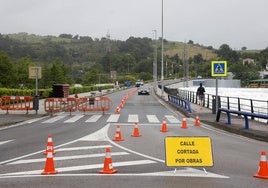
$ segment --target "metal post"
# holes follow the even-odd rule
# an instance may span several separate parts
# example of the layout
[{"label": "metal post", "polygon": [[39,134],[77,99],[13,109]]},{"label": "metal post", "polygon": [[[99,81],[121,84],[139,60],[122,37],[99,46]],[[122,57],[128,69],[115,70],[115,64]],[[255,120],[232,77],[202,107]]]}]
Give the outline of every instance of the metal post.
[{"label": "metal post", "polygon": [[217,114],[219,106],[218,105],[218,101],[219,103],[218,98],[218,79],[216,76],[216,114]]},{"label": "metal post", "polygon": [[162,42],[161,47],[162,45],[161,56],[162,56],[161,61],[161,95],[163,98],[163,88],[164,86],[163,87],[164,73],[164,69],[163,65],[164,57],[163,50],[164,52],[164,48],[163,35],[164,37],[163,30],[163,4],[164,6],[163,0],[162,1],[162,28],[161,26],[162,34]]}]

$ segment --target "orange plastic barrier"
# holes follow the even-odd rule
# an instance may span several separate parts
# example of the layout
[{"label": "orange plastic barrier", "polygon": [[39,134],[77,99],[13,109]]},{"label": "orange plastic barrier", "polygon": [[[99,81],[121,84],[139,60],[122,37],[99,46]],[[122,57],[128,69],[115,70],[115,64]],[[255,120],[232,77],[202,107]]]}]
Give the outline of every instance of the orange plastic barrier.
[{"label": "orange plastic barrier", "polygon": [[73,112],[77,110],[77,98],[67,98],[63,100],[63,104],[62,111],[69,112],[71,112],[69,113]]},{"label": "orange plastic barrier", "polygon": [[110,102],[111,102],[110,98],[109,98],[105,96],[99,96],[101,97],[89,98],[85,97],[81,98],[78,99],[78,110],[81,111],[85,112],[88,111],[106,111],[110,109]]},{"label": "orange plastic barrier", "polygon": [[7,111],[12,110],[24,110],[28,111],[26,112],[27,114],[29,110],[33,110],[33,97],[31,96],[3,96],[1,99],[1,101],[0,106],[1,110],[6,110],[8,115],[9,112]]},{"label": "orange plastic barrier", "polygon": [[64,104],[64,100],[61,98],[47,98],[46,100],[45,98],[44,105],[44,109],[46,112],[53,113],[62,111],[62,105]]}]

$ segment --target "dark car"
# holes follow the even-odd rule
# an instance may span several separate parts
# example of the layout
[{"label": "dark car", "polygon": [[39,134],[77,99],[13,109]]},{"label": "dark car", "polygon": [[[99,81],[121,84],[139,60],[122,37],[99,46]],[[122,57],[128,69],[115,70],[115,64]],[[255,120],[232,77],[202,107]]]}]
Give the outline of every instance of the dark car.
[{"label": "dark car", "polygon": [[138,95],[150,95],[150,90],[148,86],[140,86],[138,90]]}]

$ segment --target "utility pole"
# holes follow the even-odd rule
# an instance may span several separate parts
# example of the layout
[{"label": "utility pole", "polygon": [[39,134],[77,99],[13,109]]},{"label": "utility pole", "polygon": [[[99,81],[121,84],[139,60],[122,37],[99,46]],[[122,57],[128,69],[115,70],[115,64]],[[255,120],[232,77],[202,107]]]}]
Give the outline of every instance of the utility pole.
[{"label": "utility pole", "polygon": [[153,30],[153,36],[155,48],[154,56],[153,69],[153,77],[155,85],[156,88],[157,86],[157,42],[158,44],[157,39],[157,30]]}]

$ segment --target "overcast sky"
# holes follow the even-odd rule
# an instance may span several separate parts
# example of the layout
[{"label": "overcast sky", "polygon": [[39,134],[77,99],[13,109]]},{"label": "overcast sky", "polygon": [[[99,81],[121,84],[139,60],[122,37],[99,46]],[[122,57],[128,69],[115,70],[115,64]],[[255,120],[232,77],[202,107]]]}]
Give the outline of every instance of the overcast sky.
[{"label": "overcast sky", "polygon": [[[161,37],[161,10],[162,0],[0,0],[0,34],[6,34],[24,32],[31,34],[44,35],[52,35],[57,36],[63,33],[82,36],[89,36],[93,38],[98,38],[105,37],[109,31],[112,40],[127,40],[130,36],[139,37],[148,37],[153,38],[153,30],[157,30],[158,37]],[[183,42],[191,40],[197,43],[207,46],[212,46],[216,48],[223,44],[227,44],[233,49],[240,49],[245,46],[249,49],[265,49],[268,45],[268,0],[163,0],[164,4],[164,38],[168,40]]]}]

